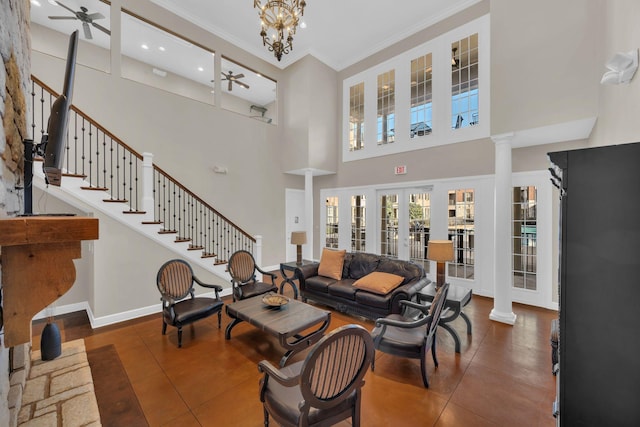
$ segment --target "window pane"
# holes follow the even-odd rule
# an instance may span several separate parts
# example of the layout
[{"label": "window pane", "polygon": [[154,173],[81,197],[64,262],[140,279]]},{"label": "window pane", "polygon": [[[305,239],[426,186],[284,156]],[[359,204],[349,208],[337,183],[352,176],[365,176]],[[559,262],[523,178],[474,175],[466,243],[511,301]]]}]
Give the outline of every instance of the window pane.
[{"label": "window pane", "polygon": [[365,220],[366,208],[366,199],[364,195],[351,196],[351,248],[352,252],[366,252],[366,237],[365,232],[366,224]]},{"label": "window pane", "polygon": [[364,149],[364,84],[363,82],[350,87],[350,104],[349,127],[349,151],[354,151]]},{"label": "window pane", "polygon": [[430,270],[430,264],[427,260],[427,248],[430,236],[430,193],[416,193],[409,196],[409,200],[410,227],[409,231],[410,251],[410,260],[422,265],[428,274]]},{"label": "window pane", "polygon": [[411,77],[410,82],[411,86],[410,135],[411,138],[429,135],[432,131],[432,56],[430,53],[411,61]]},{"label": "window pane", "polygon": [[537,189],[533,186],[526,186],[524,187],[514,187],[513,192],[513,204],[512,247],[513,269],[513,286],[520,289],[537,290],[536,276],[537,270]]},{"label": "window pane", "polygon": [[458,190],[450,190],[448,194],[449,205],[448,208],[448,236],[449,240],[453,240],[454,252],[454,261],[447,264],[449,276],[454,277],[470,279],[474,279],[475,249],[475,220],[474,189],[460,189]]},{"label": "window pane", "polygon": [[380,203],[382,210],[380,217],[381,219],[380,230],[380,254],[388,256],[396,259],[398,255],[398,194],[386,194],[381,196]]},{"label": "window pane", "polygon": [[478,84],[478,36],[477,33],[457,41],[451,44],[452,54],[451,62],[452,64],[452,109],[451,124],[452,128],[457,129],[477,124],[479,121],[478,98],[479,89]]},{"label": "window pane", "polygon": [[327,197],[325,206],[326,212],[326,236],[325,247],[337,249],[338,247],[338,197]]},{"label": "window pane", "polygon": [[395,71],[391,70],[378,76],[377,83],[378,96],[377,119],[377,139],[378,145],[394,142],[395,122]]}]

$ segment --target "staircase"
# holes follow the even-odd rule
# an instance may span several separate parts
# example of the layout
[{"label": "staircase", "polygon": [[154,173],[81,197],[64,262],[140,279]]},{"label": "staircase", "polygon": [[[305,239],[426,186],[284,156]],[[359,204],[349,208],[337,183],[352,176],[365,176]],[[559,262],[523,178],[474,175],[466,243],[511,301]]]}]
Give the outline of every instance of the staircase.
[{"label": "staircase", "polygon": [[[61,187],[47,187],[41,167],[34,165],[34,185],[67,200],[70,196],[112,217],[174,251],[181,257],[188,259],[224,278],[229,278],[224,268],[230,255],[238,250],[251,251],[259,262],[261,243],[232,222],[166,172],[152,162],[153,155],[149,153],[138,153],[73,105],[70,110],[64,172]],[[32,137],[35,143],[39,142],[46,130],[50,109],[58,94],[36,77],[32,76],[31,104],[32,108]]]}]

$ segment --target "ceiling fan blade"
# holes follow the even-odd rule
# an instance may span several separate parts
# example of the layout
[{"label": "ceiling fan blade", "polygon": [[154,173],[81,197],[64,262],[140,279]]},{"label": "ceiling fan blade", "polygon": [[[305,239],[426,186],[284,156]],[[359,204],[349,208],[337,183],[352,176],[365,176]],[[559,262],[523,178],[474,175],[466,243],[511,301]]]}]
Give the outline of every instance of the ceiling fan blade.
[{"label": "ceiling fan blade", "polygon": [[92,35],[89,24],[85,22],[81,25],[83,26],[84,34],[86,39],[90,40],[92,39]]},{"label": "ceiling fan blade", "polygon": [[103,19],[106,17],[100,13],[93,13],[88,15],[87,14],[87,18],[91,20]]},{"label": "ceiling fan blade", "polygon": [[77,12],[67,6],[56,0],[55,3],[67,10],[74,14],[75,15],[76,13]]},{"label": "ceiling fan blade", "polygon": [[49,19],[56,20],[75,20],[78,19],[74,16],[48,16]]},{"label": "ceiling fan blade", "polygon": [[229,80],[228,87],[228,91],[232,91],[232,85],[233,81],[231,80]]},{"label": "ceiling fan blade", "polygon": [[110,30],[98,24],[92,22],[92,26],[107,34],[107,35],[111,35],[111,34]]},{"label": "ceiling fan blade", "polygon": [[233,79],[237,79],[236,80],[244,77],[244,74],[240,73],[242,74],[237,74],[232,76]]},{"label": "ceiling fan blade", "polygon": [[246,89],[249,89],[250,88],[248,84],[236,80],[235,82]]}]

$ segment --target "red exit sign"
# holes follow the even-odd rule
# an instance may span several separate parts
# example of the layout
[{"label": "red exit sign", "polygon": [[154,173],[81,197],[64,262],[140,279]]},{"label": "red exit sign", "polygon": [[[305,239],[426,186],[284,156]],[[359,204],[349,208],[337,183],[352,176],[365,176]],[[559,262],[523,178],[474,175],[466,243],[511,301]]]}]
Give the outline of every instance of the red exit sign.
[{"label": "red exit sign", "polygon": [[407,169],[406,165],[401,165],[403,166],[396,166],[395,169],[395,174],[398,175],[402,175],[407,173]]}]

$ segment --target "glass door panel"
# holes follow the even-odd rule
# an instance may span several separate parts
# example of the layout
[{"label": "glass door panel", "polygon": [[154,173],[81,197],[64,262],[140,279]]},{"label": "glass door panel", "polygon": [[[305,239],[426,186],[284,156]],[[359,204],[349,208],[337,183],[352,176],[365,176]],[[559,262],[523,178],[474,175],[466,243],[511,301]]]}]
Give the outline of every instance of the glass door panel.
[{"label": "glass door panel", "polygon": [[429,272],[429,263],[426,259],[426,250],[430,235],[430,194],[422,189],[398,189],[398,190],[378,192],[379,225],[378,226],[380,254],[395,258],[413,261],[424,266],[426,272]]}]

